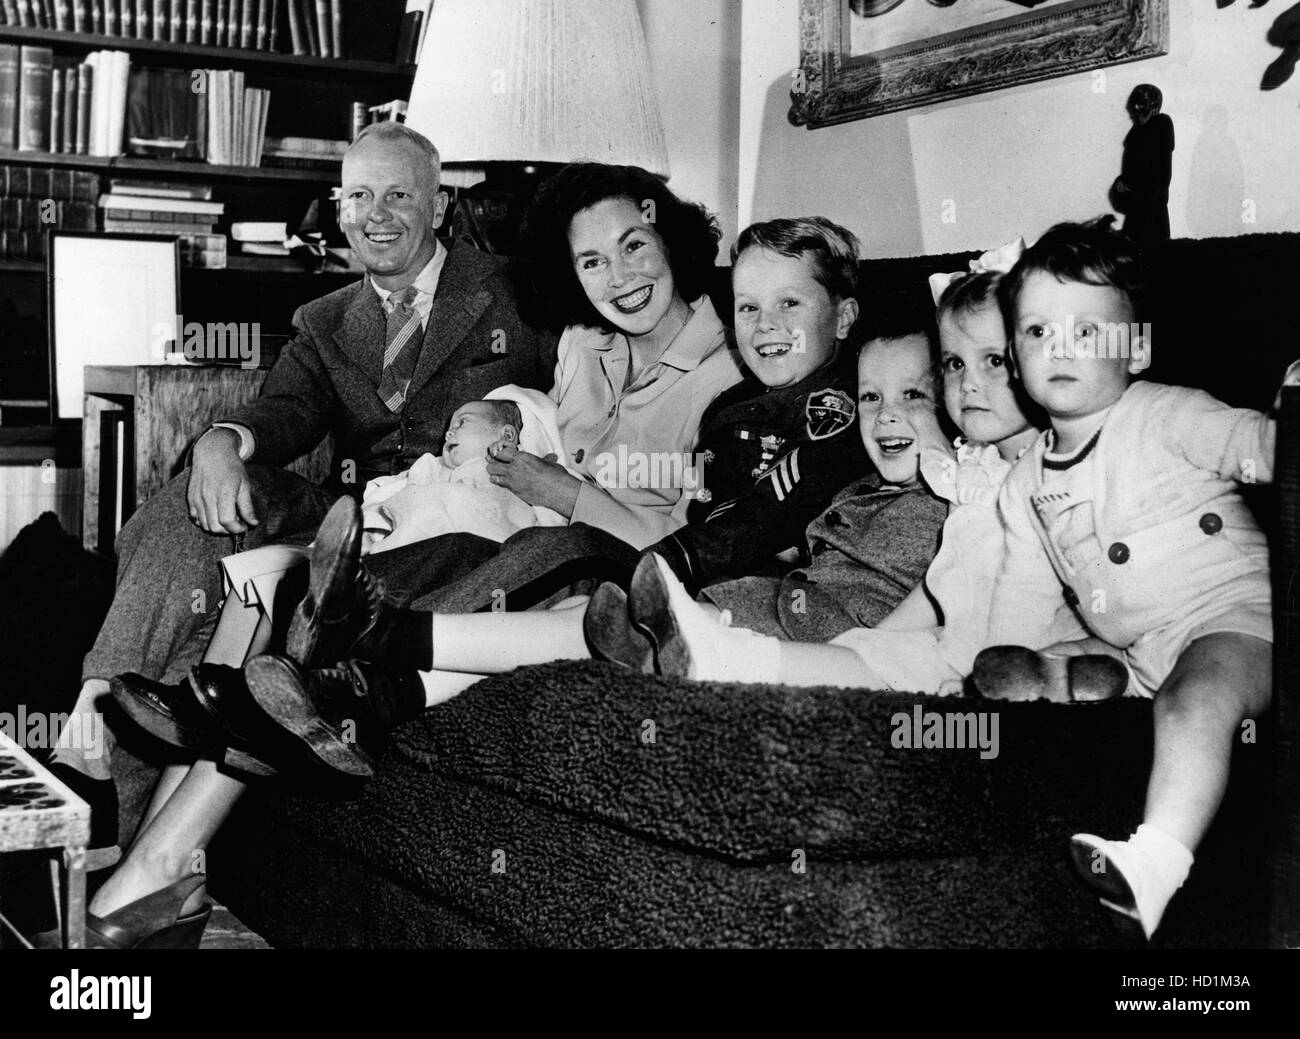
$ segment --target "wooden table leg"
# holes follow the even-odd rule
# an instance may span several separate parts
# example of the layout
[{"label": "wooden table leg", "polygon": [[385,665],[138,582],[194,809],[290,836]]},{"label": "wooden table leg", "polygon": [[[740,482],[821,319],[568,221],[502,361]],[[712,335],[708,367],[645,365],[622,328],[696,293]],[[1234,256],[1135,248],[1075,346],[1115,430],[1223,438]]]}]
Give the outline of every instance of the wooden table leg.
[{"label": "wooden table leg", "polygon": [[64,949],[80,949],[85,947],[86,891],[86,849],[82,847],[68,847],[63,850],[62,889],[63,910],[62,914],[63,945]]}]

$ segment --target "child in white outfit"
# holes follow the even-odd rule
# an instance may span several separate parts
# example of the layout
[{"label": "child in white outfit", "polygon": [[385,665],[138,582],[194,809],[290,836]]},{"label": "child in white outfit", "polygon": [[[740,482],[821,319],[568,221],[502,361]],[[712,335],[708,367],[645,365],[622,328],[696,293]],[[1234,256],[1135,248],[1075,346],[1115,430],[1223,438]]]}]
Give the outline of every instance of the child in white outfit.
[{"label": "child in white outfit", "polygon": [[1276,431],[1274,420],[1251,410],[1229,408],[1202,391],[1130,381],[1148,362],[1150,346],[1135,323],[1142,278],[1132,243],[1100,224],[1056,226],[1023,256],[1001,287],[1017,369],[1028,395],[1045,409],[1052,425],[1009,475],[998,502],[1006,531],[1003,566],[993,599],[989,641],[1041,649],[1058,640],[1062,597],[1090,633],[1122,651],[1138,690],[1154,698],[1155,752],[1143,823],[1127,842],[1076,834],[1071,847],[1077,869],[1121,922],[1149,937],[1190,869],[1193,854],[1223,799],[1233,742],[1243,721],[1264,711],[1270,700],[1272,623],[1267,545],[1236,485],[1271,479]]},{"label": "child in white outfit", "polygon": [[457,409],[450,419],[441,455],[424,454],[406,472],[372,480],[366,486],[362,504],[364,553],[375,553],[453,532],[469,532],[500,543],[526,527],[563,525],[564,519],[552,510],[531,506],[506,488],[492,484],[487,468],[490,448],[496,443],[511,443],[545,457],[563,453],[556,424],[554,402],[539,392],[507,385],[490,392],[485,400],[469,402]]}]

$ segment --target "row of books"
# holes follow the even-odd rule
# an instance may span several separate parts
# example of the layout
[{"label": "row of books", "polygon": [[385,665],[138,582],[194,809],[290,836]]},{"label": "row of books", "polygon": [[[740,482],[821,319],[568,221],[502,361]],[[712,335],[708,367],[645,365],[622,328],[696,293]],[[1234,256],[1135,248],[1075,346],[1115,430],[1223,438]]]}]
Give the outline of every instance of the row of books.
[{"label": "row of books", "polygon": [[51,48],[0,44],[0,149],[105,156],[129,154],[170,159],[199,159],[212,164],[255,167],[261,164],[270,92],[245,86],[243,72],[227,70],[130,69],[129,55],[122,51],[92,52],[80,66],[56,68]]},{"label": "row of books", "polygon": [[99,192],[99,178],[94,172],[47,167],[31,167],[14,164],[0,164],[0,259],[43,261],[46,253],[46,230],[50,228],[96,230],[96,198]]},{"label": "row of books", "polygon": [[0,23],[64,31],[177,43],[183,43],[276,52],[281,48],[283,22],[287,22],[292,53],[343,58],[343,0],[4,0],[0,6]]},{"label": "row of books", "polygon": [[29,151],[110,156],[121,154],[130,66],[129,56],[123,51],[97,51],[89,54],[81,65],[56,69],[51,48],[0,44],[0,148]]}]

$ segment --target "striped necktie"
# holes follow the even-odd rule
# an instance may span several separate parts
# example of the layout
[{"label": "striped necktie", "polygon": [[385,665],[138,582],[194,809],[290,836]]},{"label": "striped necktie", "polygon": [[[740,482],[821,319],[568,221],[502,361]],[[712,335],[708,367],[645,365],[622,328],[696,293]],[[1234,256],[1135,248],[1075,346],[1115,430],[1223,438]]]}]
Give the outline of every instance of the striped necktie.
[{"label": "striped necktie", "polygon": [[388,409],[396,414],[403,406],[407,387],[414,372],[423,338],[423,330],[418,312],[413,307],[419,292],[413,285],[390,297],[391,309],[387,317],[383,366],[378,395]]}]

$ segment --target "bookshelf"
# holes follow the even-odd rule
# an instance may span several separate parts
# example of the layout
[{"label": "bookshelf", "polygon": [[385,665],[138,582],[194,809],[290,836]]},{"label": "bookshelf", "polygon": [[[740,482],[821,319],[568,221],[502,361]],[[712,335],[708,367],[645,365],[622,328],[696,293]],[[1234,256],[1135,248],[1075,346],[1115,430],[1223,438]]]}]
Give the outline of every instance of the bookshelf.
[{"label": "bookshelf", "polygon": [[348,80],[380,80],[408,88],[415,71],[415,66],[365,59],[342,59],[162,41],[7,25],[0,27],[0,42],[46,46],[72,53],[84,53],[103,49],[122,50],[131,54],[134,64],[171,67],[179,63],[196,66],[216,65],[249,71],[271,69],[278,75],[310,76],[326,72],[330,77]]},{"label": "bookshelf", "polygon": [[340,163],[308,169],[272,167],[223,166],[196,161],[173,161],[124,156],[107,157],[76,154],[21,151],[0,149],[0,164],[15,164],[91,170],[108,176],[133,175],[148,179],[177,178],[218,181],[272,182],[283,181],[333,185],[339,181]]},{"label": "bookshelf", "polygon": [[[281,6],[280,52],[0,23],[0,44],[51,48],[56,68],[69,68],[96,51],[125,51],[133,69],[229,69],[244,73],[247,86],[271,91],[266,130],[268,137],[348,138],[352,101],[373,105],[408,96],[415,66],[394,61],[406,0],[341,0],[344,16],[344,58],[291,53],[289,29]],[[337,161],[308,167],[215,165],[203,161],[0,149],[0,165],[87,171],[99,175],[100,192],[108,192],[110,180],[162,181],[211,186],[213,200],[225,204],[217,231],[228,233],[231,222],[283,220],[293,225],[315,201],[327,227],[333,223],[328,189],[339,183],[341,168]],[[298,306],[351,282],[358,276],[332,268],[320,273],[295,258],[248,256],[236,251],[232,242],[226,268],[185,267],[181,273],[182,300],[187,320],[260,322],[266,360],[292,334],[291,317]],[[40,260],[0,259],[0,399],[31,399],[47,395],[48,363],[45,265]],[[74,422],[51,427],[0,425],[0,477],[54,458],[58,469],[80,478],[81,433]]]}]

